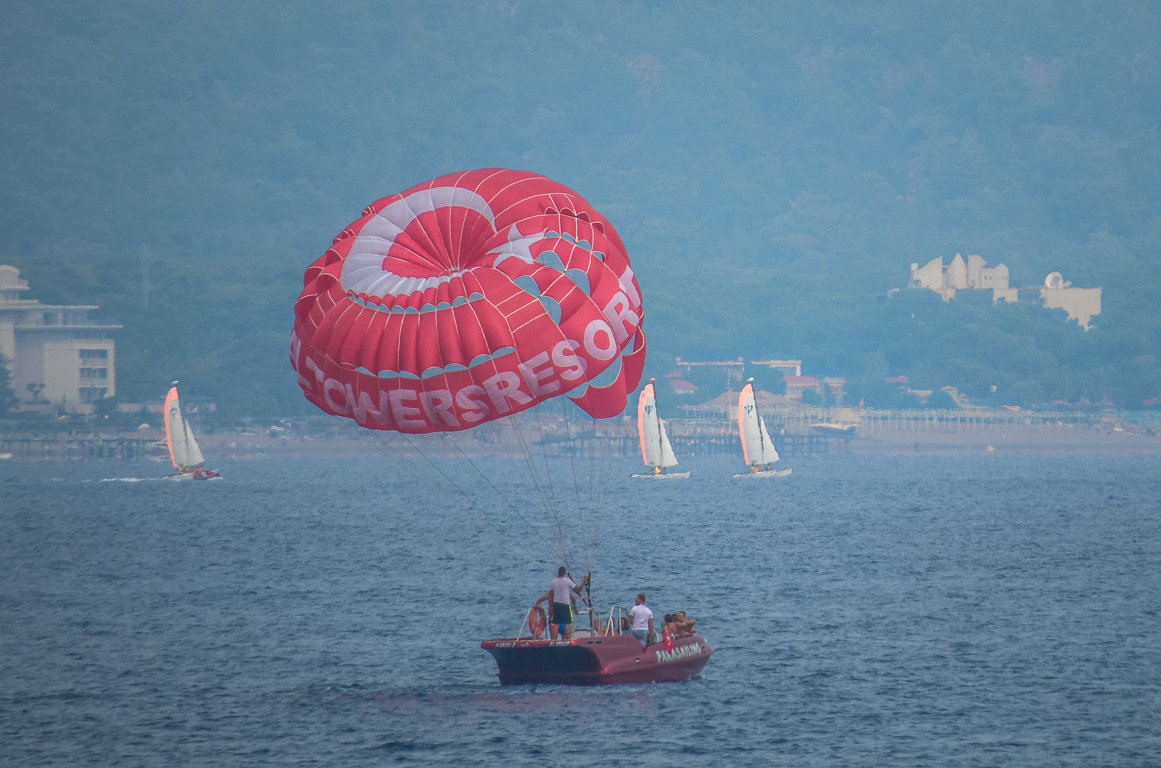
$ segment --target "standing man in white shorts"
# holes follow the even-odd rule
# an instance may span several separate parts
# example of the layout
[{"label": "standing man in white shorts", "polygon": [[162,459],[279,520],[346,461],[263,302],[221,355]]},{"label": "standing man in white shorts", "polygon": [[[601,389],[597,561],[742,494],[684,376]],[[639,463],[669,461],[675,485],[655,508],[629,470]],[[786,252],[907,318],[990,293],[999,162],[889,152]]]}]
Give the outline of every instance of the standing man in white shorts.
[{"label": "standing man in white shorts", "polygon": [[646,597],[644,593],[640,593],[636,597],[634,606],[630,609],[629,614],[631,622],[631,634],[646,646],[653,632],[653,613],[645,604]]}]

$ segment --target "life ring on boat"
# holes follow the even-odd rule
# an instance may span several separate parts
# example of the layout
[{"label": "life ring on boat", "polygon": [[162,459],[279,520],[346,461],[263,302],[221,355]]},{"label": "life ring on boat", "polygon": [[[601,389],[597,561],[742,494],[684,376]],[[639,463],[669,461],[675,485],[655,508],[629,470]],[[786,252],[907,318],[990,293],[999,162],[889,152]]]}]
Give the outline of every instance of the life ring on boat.
[{"label": "life ring on boat", "polygon": [[544,633],[546,626],[546,615],[544,609],[539,606],[537,606],[530,610],[528,618],[528,626],[530,631],[534,637],[538,638]]}]

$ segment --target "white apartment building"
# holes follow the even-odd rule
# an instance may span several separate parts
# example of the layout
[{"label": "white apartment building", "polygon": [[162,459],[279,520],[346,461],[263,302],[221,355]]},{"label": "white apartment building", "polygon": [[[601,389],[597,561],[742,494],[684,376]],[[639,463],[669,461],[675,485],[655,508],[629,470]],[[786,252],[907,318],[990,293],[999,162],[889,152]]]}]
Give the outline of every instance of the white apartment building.
[{"label": "white apartment building", "polygon": [[32,298],[22,298],[29,286],[16,267],[0,264],[0,353],[7,359],[14,392],[22,405],[48,403],[61,405],[68,411],[89,413],[95,401],[115,395],[115,347],[109,333],[123,326],[91,322],[88,314],[98,306],[75,305],[65,306],[46,305]]}]

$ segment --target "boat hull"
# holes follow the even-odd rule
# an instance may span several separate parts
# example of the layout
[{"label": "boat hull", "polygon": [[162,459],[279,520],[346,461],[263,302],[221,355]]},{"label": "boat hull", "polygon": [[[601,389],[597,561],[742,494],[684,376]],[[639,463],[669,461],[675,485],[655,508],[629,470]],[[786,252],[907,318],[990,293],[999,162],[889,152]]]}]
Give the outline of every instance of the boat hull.
[{"label": "boat hull", "polygon": [[850,425],[826,423],[818,423],[811,425],[811,429],[818,433],[835,435],[847,437],[853,437],[856,433],[857,429],[857,425]]},{"label": "boat hull", "polygon": [[196,474],[192,472],[184,472],[166,476],[170,479],[175,480],[209,480],[219,478],[219,472],[215,470],[209,470],[201,474]]},{"label": "boat hull", "polygon": [[685,471],[687,472],[667,473],[634,474],[630,477],[638,479],[686,479],[690,477],[692,471]]},{"label": "boat hull", "polygon": [[708,642],[698,634],[674,640],[671,651],[666,651],[662,642],[645,647],[630,635],[577,638],[559,641],[510,638],[484,640],[481,644],[496,660],[501,685],[543,684],[584,685],[634,684],[661,682],[675,682],[692,678],[700,672],[714,651]]},{"label": "boat hull", "polygon": [[742,473],[733,475],[733,479],[754,478],[758,479],[767,478],[785,478],[792,474],[793,469],[787,469],[783,470],[770,470],[766,471]]}]

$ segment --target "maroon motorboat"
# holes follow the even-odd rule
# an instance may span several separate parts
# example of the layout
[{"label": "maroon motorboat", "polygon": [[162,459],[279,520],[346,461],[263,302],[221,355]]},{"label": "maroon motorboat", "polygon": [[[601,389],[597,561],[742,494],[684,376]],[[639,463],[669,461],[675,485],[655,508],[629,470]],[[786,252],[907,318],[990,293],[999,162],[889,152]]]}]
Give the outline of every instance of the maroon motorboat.
[{"label": "maroon motorboat", "polygon": [[[542,639],[533,635],[484,640],[480,645],[496,659],[501,685],[541,684],[585,685],[632,684],[682,681],[698,675],[714,651],[707,640],[698,633],[644,645],[629,633],[615,630],[621,625],[619,621],[611,621],[602,629],[575,629],[571,640]],[[529,625],[536,629],[536,616],[530,612]]]}]

